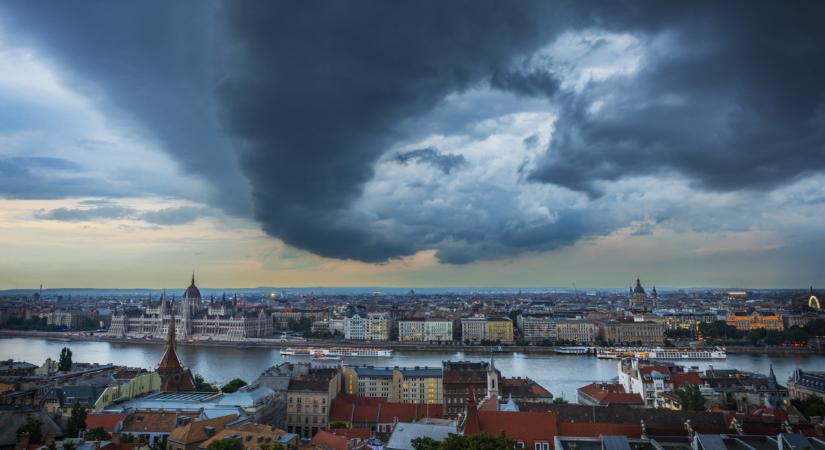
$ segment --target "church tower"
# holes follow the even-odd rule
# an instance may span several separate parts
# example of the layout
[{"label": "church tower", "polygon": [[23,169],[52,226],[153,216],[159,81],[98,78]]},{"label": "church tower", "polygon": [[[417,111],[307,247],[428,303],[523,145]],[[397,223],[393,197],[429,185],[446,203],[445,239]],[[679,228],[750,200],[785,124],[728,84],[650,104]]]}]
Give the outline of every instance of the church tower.
[{"label": "church tower", "polygon": [[495,369],[494,358],[492,354],[491,355],[490,362],[488,366],[487,375],[487,397],[489,398],[493,396],[493,395],[498,396],[499,394],[499,382],[498,375]]},{"label": "church tower", "polygon": [[160,390],[164,392],[173,391],[195,391],[195,386],[194,380],[189,369],[184,368],[181,364],[175,350],[176,340],[175,312],[173,308],[171,312],[167,338],[166,348],[156,370],[161,379],[161,386]]}]

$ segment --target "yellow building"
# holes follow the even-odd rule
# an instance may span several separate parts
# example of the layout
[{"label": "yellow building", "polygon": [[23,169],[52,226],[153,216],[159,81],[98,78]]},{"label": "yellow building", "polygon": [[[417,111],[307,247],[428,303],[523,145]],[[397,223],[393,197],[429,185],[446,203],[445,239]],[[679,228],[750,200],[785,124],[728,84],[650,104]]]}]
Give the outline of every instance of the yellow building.
[{"label": "yellow building", "polygon": [[160,376],[155,372],[150,372],[135,377],[127,382],[117,385],[107,387],[99,397],[95,403],[94,408],[97,412],[110,405],[117,400],[130,399],[152,392],[156,392],[160,390],[161,384]]},{"label": "yellow building", "polygon": [[486,339],[489,341],[504,343],[513,343],[514,339],[513,326],[512,320],[505,318],[488,318],[486,325]]},{"label": "yellow building", "polygon": [[782,331],[785,327],[781,316],[772,311],[757,311],[750,313],[740,311],[736,312],[729,312],[726,317],[726,324],[734,327],[738,330],[744,331],[757,330],[769,330]]},{"label": "yellow building", "polygon": [[429,367],[387,367],[357,366],[343,368],[344,386],[344,392],[348,394],[365,397],[378,397],[385,398],[388,402],[431,404],[443,404],[443,392],[442,371],[440,367],[433,368]]}]

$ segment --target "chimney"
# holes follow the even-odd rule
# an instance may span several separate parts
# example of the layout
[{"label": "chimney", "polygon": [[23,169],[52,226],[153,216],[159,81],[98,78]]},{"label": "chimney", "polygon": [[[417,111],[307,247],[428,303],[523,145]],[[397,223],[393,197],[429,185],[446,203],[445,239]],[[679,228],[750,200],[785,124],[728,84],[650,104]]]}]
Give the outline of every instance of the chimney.
[{"label": "chimney", "polygon": [[16,450],[24,450],[28,448],[30,441],[30,436],[28,432],[22,432],[18,438],[18,439],[17,443],[15,447]]},{"label": "chimney", "polygon": [[214,436],[215,432],[215,430],[213,426],[210,426],[208,425],[203,427],[204,431],[207,436],[210,437]]}]

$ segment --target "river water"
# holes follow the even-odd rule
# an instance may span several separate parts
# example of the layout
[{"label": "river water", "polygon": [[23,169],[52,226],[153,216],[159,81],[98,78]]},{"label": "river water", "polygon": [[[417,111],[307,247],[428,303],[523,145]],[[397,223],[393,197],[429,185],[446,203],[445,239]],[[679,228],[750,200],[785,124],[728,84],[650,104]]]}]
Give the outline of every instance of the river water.
[{"label": "river water", "polygon": [[[495,353],[495,365],[505,377],[530,377],[551,391],[557,397],[561,396],[575,402],[577,388],[594,381],[607,381],[617,376],[617,361],[601,360],[594,357],[550,354]],[[48,357],[57,359],[63,346],[71,347],[74,362],[105,363],[153,369],[161,357],[163,346],[155,344],[84,341],[66,342],[29,337],[0,339],[0,360],[15,359],[39,365]],[[178,354],[184,365],[210,382],[224,383],[234,378],[252,381],[266,368],[283,360],[277,348],[253,348],[243,349],[226,347],[178,346]],[[795,355],[791,356],[743,355],[729,355],[726,360],[686,362],[682,364],[706,368],[711,365],[717,368],[734,368],[746,371],[767,373],[771,363],[780,382],[784,382],[797,367],[807,370],[825,370],[825,356]],[[391,358],[347,358],[346,364],[364,364],[378,366],[440,366],[443,360],[489,360],[490,353],[395,351]]]}]

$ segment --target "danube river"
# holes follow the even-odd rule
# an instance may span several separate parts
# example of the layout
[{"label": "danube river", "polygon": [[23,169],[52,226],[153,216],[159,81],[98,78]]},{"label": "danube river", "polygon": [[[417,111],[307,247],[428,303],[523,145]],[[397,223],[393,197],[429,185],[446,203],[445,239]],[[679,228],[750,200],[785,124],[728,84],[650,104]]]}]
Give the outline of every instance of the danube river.
[{"label": "danube river", "polygon": [[[577,388],[592,381],[607,381],[617,376],[616,361],[598,359],[592,356],[510,353],[495,353],[495,366],[507,377],[529,377],[537,381],[556,395],[575,401]],[[163,345],[132,343],[127,344],[90,341],[63,342],[40,338],[0,338],[0,360],[13,359],[26,361],[40,365],[48,357],[57,359],[63,346],[70,346],[75,362],[106,363],[153,369],[162,355]],[[283,360],[277,348],[246,348],[191,346],[179,345],[178,353],[183,363],[210,382],[224,383],[235,377],[251,382],[266,368]],[[735,368],[740,370],[767,373],[771,363],[780,382],[785,382],[796,367],[806,370],[825,370],[825,356],[807,355],[782,356],[748,355],[730,355],[726,360],[686,362],[682,364],[707,368],[710,364],[717,368]],[[353,358],[345,360],[347,364],[364,364],[378,366],[440,366],[443,360],[488,360],[490,353],[395,351],[392,358]]]}]

